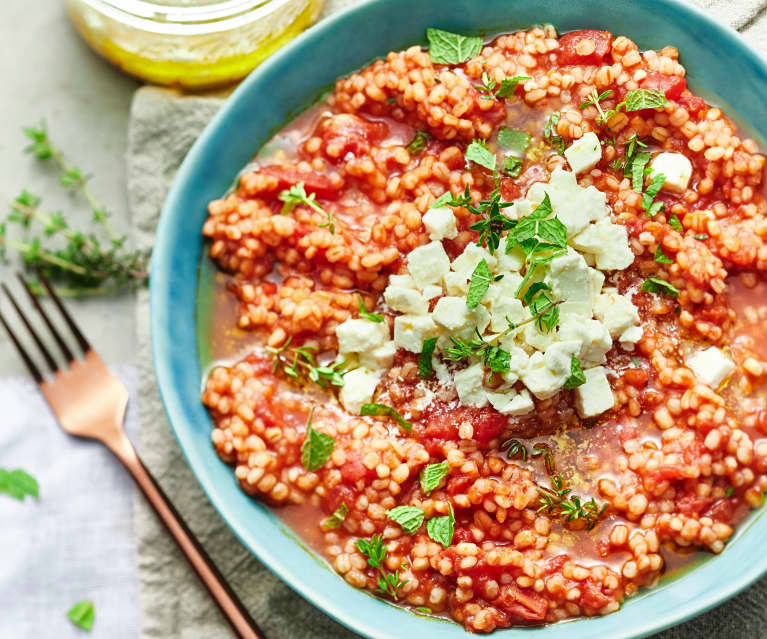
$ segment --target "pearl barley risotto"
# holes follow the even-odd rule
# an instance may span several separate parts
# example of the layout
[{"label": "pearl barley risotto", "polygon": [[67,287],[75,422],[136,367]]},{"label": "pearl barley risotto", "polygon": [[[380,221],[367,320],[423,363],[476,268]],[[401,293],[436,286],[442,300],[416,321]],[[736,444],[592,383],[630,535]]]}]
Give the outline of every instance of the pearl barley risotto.
[{"label": "pearl barley risotto", "polygon": [[767,207],[761,186],[766,158],[721,110],[690,93],[676,48],[642,51],[629,38],[591,29],[560,35],[548,26],[500,36],[490,43],[430,28],[428,50],[415,46],[389,55],[337,82],[328,96],[279,132],[244,170],[230,194],[211,203],[203,230],[215,266],[212,323],[204,335],[217,362],[209,372],[202,397],[214,423],[212,443],[247,493],[271,505],[350,584],[425,614],[446,615],[475,632],[612,613],[629,597],[701,552],[720,553],[749,509],[760,507],[767,484],[767,279]]}]

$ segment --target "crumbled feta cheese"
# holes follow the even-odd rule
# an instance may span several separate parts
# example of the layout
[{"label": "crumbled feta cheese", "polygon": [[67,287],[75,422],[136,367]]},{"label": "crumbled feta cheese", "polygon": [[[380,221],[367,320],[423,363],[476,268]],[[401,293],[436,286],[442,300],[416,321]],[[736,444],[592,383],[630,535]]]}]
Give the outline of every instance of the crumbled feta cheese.
[{"label": "crumbled feta cheese", "polygon": [[443,276],[449,272],[450,268],[450,262],[441,242],[435,241],[419,247],[410,252],[408,256],[408,269],[418,287],[422,288],[427,285],[439,283]]},{"label": "crumbled feta cheese", "polygon": [[359,414],[363,404],[370,403],[380,380],[381,372],[371,370],[365,367],[361,367],[347,372],[344,376],[344,383],[339,393],[339,397],[341,402],[349,413],[355,414]]},{"label": "crumbled feta cheese", "polygon": [[549,346],[556,341],[557,336],[555,331],[542,332],[538,327],[536,322],[531,322],[522,327],[522,333],[524,341],[529,345],[539,350],[544,350]]},{"label": "crumbled feta cheese", "polygon": [[663,174],[665,179],[661,188],[664,190],[675,193],[684,193],[688,186],[692,173],[692,166],[690,161],[685,155],[680,153],[662,152],[655,156],[651,162],[649,168],[648,179],[651,180],[657,174]]},{"label": "crumbled feta cheese", "polygon": [[394,274],[389,277],[388,286],[394,286],[403,288],[414,289],[416,288],[415,282],[410,274]]},{"label": "crumbled feta cheese", "polygon": [[443,296],[437,302],[432,313],[432,318],[438,323],[450,331],[455,331],[463,329],[470,326],[472,321],[473,315],[472,310],[467,307],[465,298],[452,296]]},{"label": "crumbled feta cheese", "polygon": [[611,409],[614,405],[614,397],[606,375],[607,369],[601,366],[596,367],[584,370],[584,374],[587,382],[576,388],[576,408],[581,417],[586,418],[595,416],[602,413],[607,410]]},{"label": "crumbled feta cheese", "polygon": [[452,378],[450,372],[446,364],[436,357],[432,357],[432,366],[435,372],[437,380],[442,384],[446,385],[452,383]]},{"label": "crumbled feta cheese", "polygon": [[589,319],[568,318],[561,322],[558,333],[560,341],[577,341],[581,344],[580,351],[577,356],[583,365],[590,365],[602,363],[605,359],[605,354],[611,349],[612,341],[609,332],[599,320]]},{"label": "crumbled feta cheese", "polygon": [[567,254],[555,258],[550,262],[549,271],[546,280],[551,287],[553,296],[557,300],[565,300],[569,303],[579,302],[588,305],[588,312],[582,314],[591,316],[591,284],[588,267],[583,257],[571,248]]},{"label": "crumbled feta cheese", "polygon": [[421,352],[424,339],[438,336],[439,330],[432,318],[427,315],[401,315],[394,318],[394,341],[397,346],[405,349],[411,352],[417,353]]},{"label": "crumbled feta cheese", "polygon": [[595,223],[590,225],[571,239],[571,245],[580,251],[594,254],[596,258],[596,267],[602,270],[619,270],[627,268],[634,261],[634,255],[628,243],[627,230],[623,225],[615,224],[605,218]]},{"label": "crumbled feta cheese", "polygon": [[553,373],[560,376],[564,376],[565,380],[570,376],[572,356],[580,352],[581,342],[577,340],[570,340],[556,342],[549,346],[544,353],[544,361],[548,369]]},{"label": "crumbled feta cheese", "polygon": [[425,300],[428,301],[443,294],[443,290],[442,286],[436,285],[428,285],[423,288],[422,295]]},{"label": "crumbled feta cheese", "polygon": [[578,174],[592,169],[600,160],[602,156],[601,144],[597,135],[593,132],[588,132],[565,149],[564,154],[574,173]]},{"label": "crumbled feta cheese", "polygon": [[527,366],[521,376],[522,381],[532,394],[542,400],[547,399],[555,395],[562,386],[566,380],[567,376],[563,376],[552,371],[547,367],[543,352],[537,351],[531,355]]},{"label": "crumbled feta cheese", "polygon": [[713,346],[697,352],[686,359],[686,364],[695,374],[699,379],[714,389],[718,388],[726,378],[734,372],[735,368],[735,364],[718,348]]},{"label": "crumbled feta cheese", "polygon": [[464,250],[452,263],[452,269],[457,273],[461,273],[469,280],[473,272],[476,267],[483,258],[486,262],[491,270],[495,267],[497,261],[496,257],[492,255],[485,249],[476,245],[475,243],[470,243]]},{"label": "crumbled feta cheese", "polygon": [[501,247],[495,254],[497,258],[497,271],[511,271],[515,272],[520,271],[525,262],[526,256],[523,250],[518,246],[513,248],[510,252],[506,253],[501,245]]},{"label": "crumbled feta cheese", "polygon": [[514,336],[508,336],[501,340],[501,346],[510,353],[510,358],[509,371],[502,374],[503,380],[509,384],[514,384],[522,374],[528,364],[529,356],[524,350],[514,343]]},{"label": "crumbled feta cheese", "polygon": [[622,348],[625,350],[630,351],[634,350],[634,345],[643,337],[643,330],[641,326],[632,326],[627,329],[618,337]]},{"label": "crumbled feta cheese", "polygon": [[388,306],[392,309],[403,313],[416,314],[426,314],[428,311],[428,303],[418,291],[413,289],[390,285],[384,291],[384,298]]},{"label": "crumbled feta cheese", "polygon": [[381,345],[389,339],[389,331],[388,326],[385,322],[381,323],[372,322],[366,319],[349,319],[336,327],[336,333],[340,353],[361,352],[373,349]]},{"label": "crumbled feta cheese", "polygon": [[529,393],[525,389],[518,393],[512,390],[505,392],[488,392],[487,396],[492,406],[499,412],[506,415],[521,416],[529,413],[534,409],[534,405]]},{"label": "crumbled feta cheese", "polygon": [[423,215],[422,220],[432,240],[452,239],[456,237],[458,233],[456,225],[456,219],[452,210],[448,207],[431,208]]},{"label": "crumbled feta cheese", "polygon": [[379,369],[387,369],[392,366],[393,360],[397,347],[394,341],[390,340],[381,345],[371,350],[360,353],[359,357],[359,361],[361,365],[374,370]]},{"label": "crumbled feta cheese", "polygon": [[445,290],[449,295],[464,296],[468,293],[469,287],[469,280],[470,274],[454,272],[451,271],[445,275],[443,279]]},{"label": "crumbled feta cheese", "polygon": [[483,367],[480,363],[476,363],[454,374],[453,379],[460,401],[465,405],[478,407],[482,407],[486,405],[488,401],[487,394],[483,387],[484,371]]},{"label": "crumbled feta cheese", "polygon": [[620,295],[616,289],[606,289],[603,294],[599,294],[594,309],[594,316],[604,324],[613,338],[617,338],[632,326],[639,324],[640,320],[637,307],[633,304],[629,295]]}]

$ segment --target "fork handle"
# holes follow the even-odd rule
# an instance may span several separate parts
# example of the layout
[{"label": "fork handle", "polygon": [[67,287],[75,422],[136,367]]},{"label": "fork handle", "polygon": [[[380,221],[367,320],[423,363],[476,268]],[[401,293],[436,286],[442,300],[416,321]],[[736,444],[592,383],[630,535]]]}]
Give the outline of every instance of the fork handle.
[{"label": "fork handle", "polygon": [[110,446],[133,477],[141,490],[216,603],[237,637],[243,639],[265,639],[264,635],[195,536],[139,457],[129,440],[123,435],[121,443],[114,447]]}]

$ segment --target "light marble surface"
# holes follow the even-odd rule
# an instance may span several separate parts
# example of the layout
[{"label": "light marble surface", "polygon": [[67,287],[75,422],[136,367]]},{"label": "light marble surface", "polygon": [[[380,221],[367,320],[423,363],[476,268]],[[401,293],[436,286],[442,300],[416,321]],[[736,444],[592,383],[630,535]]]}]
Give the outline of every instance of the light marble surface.
[{"label": "light marble surface", "polygon": [[[88,221],[90,214],[81,199],[71,197],[60,188],[54,171],[22,152],[27,142],[20,128],[46,120],[53,138],[74,163],[93,176],[91,188],[113,214],[112,223],[118,231],[127,232],[129,224],[125,178],[125,151],[130,100],[139,83],[118,71],[94,54],[79,38],[69,22],[62,0],[1,0],[0,5],[0,124],[0,198],[3,208],[0,214],[4,218],[7,202],[25,188],[42,196],[44,210],[63,210],[71,220]],[[86,336],[110,364],[131,362],[135,351],[134,306],[133,294],[73,302],[69,303]],[[0,334],[0,378],[26,372],[4,333]],[[9,281],[18,265],[0,265],[0,281]],[[1,299],[0,308],[9,319],[14,316],[6,300]],[[13,290],[18,290],[16,281],[10,282]]]}]

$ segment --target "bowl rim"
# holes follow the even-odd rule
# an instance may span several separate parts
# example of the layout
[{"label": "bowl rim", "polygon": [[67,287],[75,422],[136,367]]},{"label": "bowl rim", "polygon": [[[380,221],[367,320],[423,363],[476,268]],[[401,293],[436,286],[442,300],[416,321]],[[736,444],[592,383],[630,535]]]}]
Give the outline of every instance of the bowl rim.
[{"label": "bowl rim", "polygon": [[[205,477],[198,466],[200,459],[191,443],[193,436],[190,429],[179,428],[178,424],[186,419],[181,412],[181,397],[174,383],[174,377],[163,330],[162,317],[169,312],[169,300],[162,295],[171,289],[172,268],[169,251],[156,250],[171,242],[174,231],[171,221],[192,168],[210,140],[214,138],[240,96],[247,92],[250,85],[258,81],[260,73],[280,66],[293,55],[294,51],[311,40],[321,38],[350,16],[364,12],[382,0],[364,0],[323,19],[270,57],[243,80],[208,124],[189,150],[173,180],[164,204],[158,224],[152,262],[150,286],[150,322],[152,353],[158,388],[168,420],[188,465],[211,503],[238,540],[272,572],[314,606],[352,631],[377,639],[391,639],[395,636],[346,608],[328,594],[308,585],[289,570],[266,544],[249,536],[229,506],[215,496],[214,482]],[[738,594],[767,572],[767,553],[761,559],[754,557],[737,579],[722,582],[696,598],[680,602],[675,611],[660,618],[644,618],[636,625],[611,633],[614,639],[632,639],[647,636],[696,617]],[[677,12],[680,20],[686,17],[700,21],[738,51],[738,56],[746,59],[767,77],[767,57],[756,51],[729,25],[718,23],[701,9],[682,0],[647,0],[648,4],[660,5]],[[743,532],[756,522],[750,518],[739,524],[728,545],[735,543]],[[530,629],[522,628],[500,629],[495,632],[519,631],[532,632],[564,625],[560,623]],[[648,594],[669,586],[655,586],[644,592]],[[585,618],[576,618],[563,624],[590,621]],[[647,595],[636,594],[626,602],[642,599]],[[591,621],[613,617],[617,612]],[[752,516],[760,514],[758,509],[751,512]],[[359,61],[363,65],[369,61]]]}]

